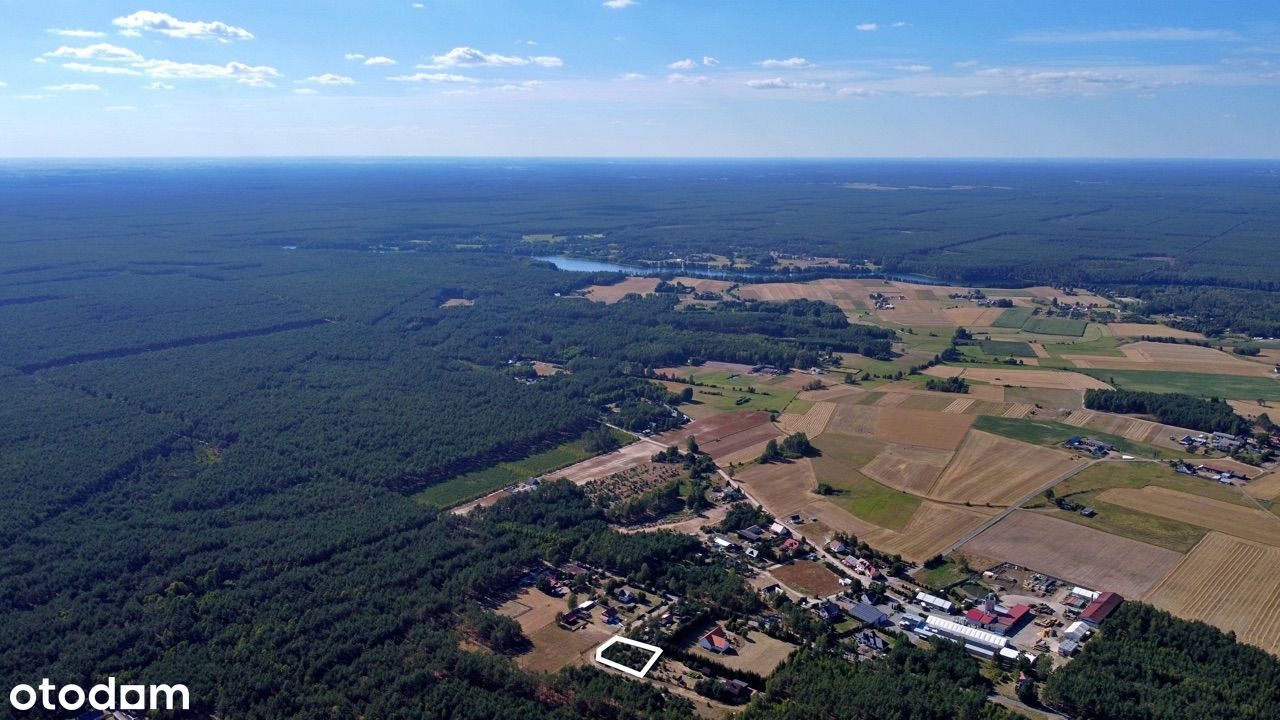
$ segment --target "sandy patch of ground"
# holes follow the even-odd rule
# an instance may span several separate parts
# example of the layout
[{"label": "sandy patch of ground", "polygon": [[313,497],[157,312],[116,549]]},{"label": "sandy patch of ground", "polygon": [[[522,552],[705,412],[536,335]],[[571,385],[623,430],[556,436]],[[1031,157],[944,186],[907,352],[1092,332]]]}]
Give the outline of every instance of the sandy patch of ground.
[{"label": "sandy patch of ground", "polygon": [[1182,557],[1179,553],[1152,545],[1113,535],[1067,521],[1019,509],[963,545],[960,552],[1009,562],[1093,589],[1118,592],[1128,599],[1140,599],[1175,567]]},{"label": "sandy patch of ground", "polygon": [[1182,617],[1201,620],[1214,625],[1224,631],[1235,632],[1239,639],[1262,648],[1273,654],[1280,654],[1280,574],[1275,571],[1280,565],[1280,549],[1211,531],[1151,593],[1148,599],[1155,606]]},{"label": "sandy patch of ground", "polygon": [[584,291],[589,299],[610,304],[618,302],[627,295],[633,293],[643,295],[652,294],[659,283],[660,279],[653,277],[628,277],[619,283],[612,285],[596,285],[590,286]]},{"label": "sandy patch of ground", "polygon": [[928,496],[937,499],[978,504],[1006,505],[1017,500],[1070,469],[1076,462],[1073,456],[1066,453],[975,430],[969,433],[941,475],[929,489]]},{"label": "sandy patch of ground", "polygon": [[881,406],[874,433],[875,438],[886,442],[930,447],[945,450],[952,450],[958,447],[976,416],[933,411]]},{"label": "sandy patch of ground", "polygon": [[1260,509],[1250,508],[1156,486],[1147,486],[1140,489],[1126,488],[1110,488],[1099,495],[1100,500],[1132,509],[1236,536],[1245,539],[1280,547],[1280,517]]}]

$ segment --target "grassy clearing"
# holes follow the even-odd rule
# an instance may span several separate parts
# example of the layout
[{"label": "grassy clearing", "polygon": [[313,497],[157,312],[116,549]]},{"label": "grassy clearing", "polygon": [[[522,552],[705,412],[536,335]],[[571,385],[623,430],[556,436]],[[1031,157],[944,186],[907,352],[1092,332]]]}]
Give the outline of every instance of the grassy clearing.
[{"label": "grassy clearing", "polygon": [[973,573],[949,557],[946,562],[939,566],[931,569],[919,568],[913,574],[914,579],[921,584],[934,589],[939,590],[970,577]]},{"label": "grassy clearing", "polygon": [[981,351],[989,355],[1002,356],[1025,357],[1037,357],[1035,353],[1027,342],[982,340],[980,343]]},{"label": "grassy clearing", "polygon": [[819,480],[829,484],[836,489],[836,494],[828,497],[832,502],[858,517],[880,527],[899,531],[904,528],[921,503],[920,499],[912,495],[886,487],[859,472],[854,472],[847,475]]},{"label": "grassy clearing", "polygon": [[1119,436],[1097,431],[1091,428],[1080,428],[1052,421],[1023,418],[1018,419],[983,415],[975,420],[973,428],[1034,444],[1049,446],[1057,445],[1074,436],[1086,436],[1105,441],[1124,453],[1156,458],[1183,458],[1192,456],[1182,452],[1135,441]]},{"label": "grassy clearing", "polygon": [[1039,511],[1061,519],[1123,537],[1183,553],[1189,552],[1207,533],[1207,529],[1141,512],[1101,501],[1091,500],[1087,503],[1099,513],[1094,518],[1085,518],[1077,513],[1056,509]]},{"label": "grassy clearing", "polygon": [[[421,504],[446,508],[481,497],[504,487],[563,468],[591,457],[595,454],[587,450],[583,439],[577,439],[521,459],[500,463],[492,467],[458,476],[428,487],[414,495],[412,499]],[[634,437],[614,430],[610,431],[624,444],[634,441]]]},{"label": "grassy clearing", "polygon": [[1121,339],[1108,335],[1094,339],[1077,342],[1052,342],[1044,344],[1045,349],[1054,357],[1064,354],[1073,355],[1091,355],[1111,357],[1123,357],[1123,353],[1117,349],[1124,343]]},{"label": "grassy clearing", "polygon": [[1033,308],[1021,307],[1014,307],[1006,310],[992,323],[992,327],[1003,328],[1011,328],[1015,329],[1020,328],[1032,317]]},{"label": "grassy clearing", "polygon": [[756,386],[754,393],[733,390],[729,388],[699,386],[694,388],[694,400],[724,412],[756,410],[771,412],[781,412],[794,400],[797,390],[778,387],[772,388]]},{"label": "grassy clearing", "polygon": [[1183,372],[1087,369],[1081,371],[1122,389],[1166,393],[1183,393],[1197,396],[1249,400],[1260,398],[1270,401],[1280,401],[1280,382],[1272,378]]},{"label": "grassy clearing", "polygon": [[1244,497],[1236,488],[1200,478],[1175,472],[1163,463],[1145,462],[1108,462],[1096,464],[1058,485],[1055,490],[1058,497],[1070,499],[1074,502],[1092,504],[1076,497],[1093,497],[1104,490],[1114,488],[1126,488],[1139,489],[1151,485],[1252,508],[1257,506]]},{"label": "grassy clearing", "polygon": [[1037,316],[1029,319],[1022,327],[1023,331],[1030,333],[1049,335],[1074,336],[1078,337],[1084,335],[1088,323],[1083,320],[1055,317],[1041,317]]}]

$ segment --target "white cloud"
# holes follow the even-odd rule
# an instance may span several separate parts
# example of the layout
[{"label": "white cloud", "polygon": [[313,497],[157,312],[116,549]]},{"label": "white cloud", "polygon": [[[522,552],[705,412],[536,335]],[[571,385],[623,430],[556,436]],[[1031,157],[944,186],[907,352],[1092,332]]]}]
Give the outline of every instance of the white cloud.
[{"label": "white cloud", "polygon": [[425,9],[426,6],[425,3],[417,2],[414,3],[410,6],[416,9]]},{"label": "white cloud", "polygon": [[526,81],[518,84],[506,84],[500,87],[500,90],[507,92],[528,92],[543,84],[539,81]]},{"label": "white cloud", "polygon": [[709,78],[704,75],[693,76],[681,73],[672,73],[666,76],[667,83],[696,84],[702,84],[708,82]]},{"label": "white cloud", "polygon": [[134,112],[137,110],[137,106],[128,105],[118,105],[114,106],[107,106],[102,109],[106,112]]},{"label": "white cloud", "polygon": [[564,64],[561,58],[553,56],[534,56],[529,58],[531,63],[544,67],[560,67]]},{"label": "white cloud", "polygon": [[781,60],[775,59],[764,60],[758,64],[765,68],[798,69],[813,67],[813,64],[801,57],[792,57],[790,58]]},{"label": "white cloud", "polygon": [[606,0],[601,4],[605,7],[613,9],[620,9],[632,6],[637,4],[636,0]]},{"label": "white cloud", "polygon": [[961,69],[972,68],[977,66],[981,63],[976,60],[968,60],[964,61],[958,61],[953,63],[952,66],[955,68]]},{"label": "white cloud", "polygon": [[66,83],[57,85],[45,86],[41,89],[52,92],[70,92],[101,91],[101,87],[95,84],[73,83]]},{"label": "white cloud", "polygon": [[826,90],[828,86],[825,82],[819,82],[815,83],[791,81],[780,78],[768,78],[766,79],[757,79],[749,80],[744,84],[748,87],[754,89],[785,89],[808,90]]},{"label": "white cloud", "polygon": [[139,11],[130,15],[113,19],[113,24],[121,28],[122,35],[137,36],[144,32],[153,32],[175,38],[190,39],[213,39],[223,43],[233,40],[247,40],[255,37],[248,30],[218,21],[183,21],[165,13],[153,11]]},{"label": "white cloud", "polygon": [[717,58],[709,56],[704,56],[702,59],[702,64],[707,67],[714,67],[719,66],[720,62]]},{"label": "white cloud", "polygon": [[625,73],[619,76],[619,79],[627,81],[631,81],[640,80],[646,78],[646,75],[640,73],[631,72]]},{"label": "white cloud", "polygon": [[164,60],[148,60],[132,65],[142,70],[149,77],[160,79],[230,79],[242,84],[257,87],[272,87],[270,80],[279,77],[279,70],[269,66],[252,66],[237,62],[230,62],[225,65],[186,63]]},{"label": "white cloud", "polygon": [[67,29],[49,28],[47,32],[64,37],[83,38],[99,38],[107,36],[105,32],[89,30],[75,29]]},{"label": "white cloud", "polygon": [[373,56],[375,57],[370,57],[364,60],[363,64],[367,66],[390,66],[398,64],[394,59],[383,56]]},{"label": "white cloud", "polygon": [[0,88],[7,87],[7,83],[0,81]]},{"label": "white cloud", "polygon": [[344,59],[349,60],[363,60],[367,58],[364,54],[356,53],[348,53],[344,55]]},{"label": "white cloud", "polygon": [[684,59],[673,62],[667,65],[668,68],[674,70],[691,70],[697,67],[697,63],[691,59]]},{"label": "white cloud", "polygon": [[1241,39],[1237,34],[1229,30],[1215,29],[1200,29],[1173,27],[1132,29],[1081,31],[1046,31],[1025,33],[1014,37],[1013,41],[1035,43],[1095,43],[1118,42],[1202,41],[1234,42]]},{"label": "white cloud", "polygon": [[856,25],[857,30],[866,32],[875,31],[880,28],[877,23],[869,22],[865,22]]},{"label": "white cloud", "polygon": [[75,71],[101,74],[124,75],[130,75],[134,76],[141,75],[139,71],[126,67],[98,65],[76,62],[69,62],[62,65],[64,69]]},{"label": "white cloud", "polygon": [[894,28],[898,28],[907,27],[909,23],[902,21],[895,21],[890,26]]},{"label": "white cloud", "polygon": [[471,83],[478,82],[473,78],[457,74],[439,73],[417,73],[410,75],[393,76],[386,78],[391,81],[402,82],[450,83]]},{"label": "white cloud", "polygon": [[837,92],[838,95],[859,98],[867,98],[876,96],[880,94],[878,91],[863,87],[842,87]]},{"label": "white cloud", "polygon": [[143,59],[141,55],[129,49],[105,43],[99,43],[80,48],[75,48],[67,46],[60,47],[56,50],[44,54],[45,57],[62,58],[72,58],[80,60],[88,60],[122,62],[137,62]]},{"label": "white cloud", "polygon": [[314,88],[298,88],[292,91],[297,95],[314,95],[319,94],[319,91]]},{"label": "white cloud", "polygon": [[296,82],[303,83],[334,86],[337,85],[352,85],[356,83],[353,78],[329,73],[310,77]]},{"label": "white cloud", "polygon": [[457,67],[493,67],[516,66],[528,64],[529,61],[523,58],[514,56],[506,56],[495,53],[488,53],[469,47],[457,47],[442,55],[433,56],[433,65],[428,67],[434,68]]},{"label": "white cloud", "polygon": [[905,72],[918,73],[925,73],[932,70],[931,66],[923,64],[910,64],[912,65],[896,66],[895,69]]},{"label": "white cloud", "polygon": [[169,91],[175,89],[175,86],[160,81],[156,81],[145,86],[141,89],[153,91]]},{"label": "white cloud", "polygon": [[41,64],[45,64],[47,61],[45,58],[41,57],[37,57],[33,59],[33,62]]}]

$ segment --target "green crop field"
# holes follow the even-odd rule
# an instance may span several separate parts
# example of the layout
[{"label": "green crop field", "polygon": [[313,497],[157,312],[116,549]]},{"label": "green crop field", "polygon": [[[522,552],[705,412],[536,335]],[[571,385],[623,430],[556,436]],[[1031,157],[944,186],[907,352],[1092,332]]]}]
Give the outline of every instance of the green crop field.
[{"label": "green crop field", "polygon": [[980,345],[983,352],[990,355],[1021,357],[1036,357],[1036,353],[1031,348],[1027,342],[982,340]]},{"label": "green crop field", "polygon": [[1268,377],[1226,375],[1179,372],[1093,369],[1084,369],[1080,371],[1122,389],[1166,393],[1182,393],[1198,396],[1246,400],[1264,399],[1270,401],[1280,401],[1280,380]]},{"label": "green crop field", "polygon": [[1022,325],[1022,330],[1026,332],[1040,334],[1070,336],[1083,336],[1088,324],[1085,320],[1054,317],[1037,317],[1031,318]]},{"label": "green crop field", "polygon": [[1017,329],[1022,327],[1032,316],[1032,309],[1024,307],[1016,307],[1005,310],[992,324],[992,327]]}]

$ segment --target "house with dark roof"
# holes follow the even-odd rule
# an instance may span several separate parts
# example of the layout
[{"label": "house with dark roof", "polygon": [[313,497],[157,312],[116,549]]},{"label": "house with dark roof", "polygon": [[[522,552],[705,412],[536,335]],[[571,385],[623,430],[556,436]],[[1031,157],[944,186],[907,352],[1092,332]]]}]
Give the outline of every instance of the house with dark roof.
[{"label": "house with dark roof", "polygon": [[858,602],[853,605],[849,612],[856,619],[861,622],[874,626],[880,626],[888,624],[888,616],[878,608],[872,605],[862,602]]}]

